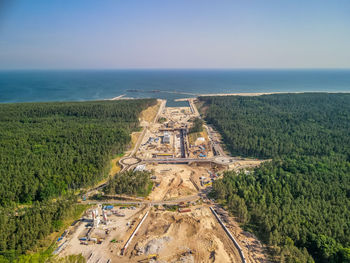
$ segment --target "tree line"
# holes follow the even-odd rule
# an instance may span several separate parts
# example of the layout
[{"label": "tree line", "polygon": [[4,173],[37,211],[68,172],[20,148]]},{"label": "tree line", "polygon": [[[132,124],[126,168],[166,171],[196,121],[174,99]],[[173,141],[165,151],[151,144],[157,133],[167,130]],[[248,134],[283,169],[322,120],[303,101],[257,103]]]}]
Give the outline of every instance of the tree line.
[{"label": "tree line", "polygon": [[200,101],[207,121],[212,124],[219,130],[228,149],[235,155],[274,159],[247,173],[225,172],[223,179],[214,182],[212,195],[222,202],[237,218],[245,228],[254,232],[269,245],[279,262],[350,262],[350,114],[350,94],[334,94],[306,93],[304,94],[283,94],[254,97],[201,97]]}]

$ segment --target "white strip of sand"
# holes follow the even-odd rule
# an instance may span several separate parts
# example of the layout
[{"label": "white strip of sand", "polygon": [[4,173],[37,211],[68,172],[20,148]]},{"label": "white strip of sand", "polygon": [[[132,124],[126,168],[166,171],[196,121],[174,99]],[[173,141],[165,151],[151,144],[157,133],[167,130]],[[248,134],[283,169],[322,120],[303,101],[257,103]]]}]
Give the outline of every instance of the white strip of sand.
[{"label": "white strip of sand", "polygon": [[125,94],[118,96],[111,99],[109,100],[118,100],[125,96]]}]

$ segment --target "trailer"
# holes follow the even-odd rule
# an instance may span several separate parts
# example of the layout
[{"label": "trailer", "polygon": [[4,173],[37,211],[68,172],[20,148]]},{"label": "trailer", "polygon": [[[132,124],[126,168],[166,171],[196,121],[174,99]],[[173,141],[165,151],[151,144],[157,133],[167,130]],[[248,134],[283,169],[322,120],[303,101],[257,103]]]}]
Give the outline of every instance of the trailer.
[{"label": "trailer", "polygon": [[189,208],[179,208],[178,210],[180,213],[191,212],[191,209]]}]

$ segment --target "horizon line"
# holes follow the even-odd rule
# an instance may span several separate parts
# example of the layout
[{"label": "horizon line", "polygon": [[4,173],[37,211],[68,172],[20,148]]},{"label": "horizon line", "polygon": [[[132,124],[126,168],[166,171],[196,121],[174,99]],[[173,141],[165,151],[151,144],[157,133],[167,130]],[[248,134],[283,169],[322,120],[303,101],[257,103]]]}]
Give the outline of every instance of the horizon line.
[{"label": "horizon line", "polygon": [[216,70],[220,71],[241,70],[282,70],[280,71],[289,70],[350,70],[350,67],[346,68],[330,68],[322,67],[308,68],[310,67],[302,68],[293,67],[287,68],[261,68],[256,67],[252,68],[12,68],[6,69],[0,68],[0,71],[155,71],[153,70],[162,71],[179,71],[184,70],[189,71],[193,70],[194,71]]}]

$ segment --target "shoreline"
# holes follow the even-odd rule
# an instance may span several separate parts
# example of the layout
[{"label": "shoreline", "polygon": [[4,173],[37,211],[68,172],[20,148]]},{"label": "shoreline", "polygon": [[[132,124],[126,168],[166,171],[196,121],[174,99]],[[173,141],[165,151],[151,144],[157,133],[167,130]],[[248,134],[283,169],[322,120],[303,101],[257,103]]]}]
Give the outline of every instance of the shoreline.
[{"label": "shoreline", "polygon": [[[187,97],[175,99],[173,100],[176,102],[186,101],[200,97],[208,96],[212,97],[216,96],[220,97],[221,96],[260,96],[264,95],[283,94],[292,94],[313,93],[336,94],[350,94],[350,91],[292,91],[288,92],[286,91],[281,92],[246,92],[224,93],[211,93],[195,94],[190,93],[195,97]],[[105,101],[126,100],[143,99],[150,98],[160,99],[155,97],[146,97],[142,98],[134,97],[125,97],[126,93],[112,98],[95,99],[61,100],[54,100],[32,101],[0,101],[0,104],[4,104],[27,103],[38,103],[71,102],[78,102],[99,101]],[[180,94],[175,92],[165,92],[168,93],[174,93]],[[185,95],[187,93],[181,93]]]},{"label": "shoreline", "polygon": [[[282,94],[294,94],[313,93],[318,93],[337,94],[341,93],[344,94],[349,94],[350,92],[350,91],[338,91],[334,92],[324,91],[296,91],[294,92],[252,92],[248,93],[244,92],[240,93],[218,93],[202,94],[198,94],[196,98],[201,97],[214,97],[219,96],[217,97],[224,96],[261,96],[265,95]],[[179,99],[175,99],[175,101],[187,101],[195,98],[181,98]]]},{"label": "shoreline", "polygon": [[260,96],[264,95],[281,94],[293,94],[312,93],[324,93],[331,94],[342,93],[346,93],[344,94],[350,93],[350,91],[337,91],[333,92],[329,91],[293,91],[291,92],[285,91],[281,92],[252,92],[248,93],[244,92],[239,93],[220,93],[204,94],[200,94],[197,96]]},{"label": "shoreline", "polygon": [[109,99],[110,100],[118,100],[124,97],[126,94],[121,94],[123,95],[120,95],[116,97]]}]

